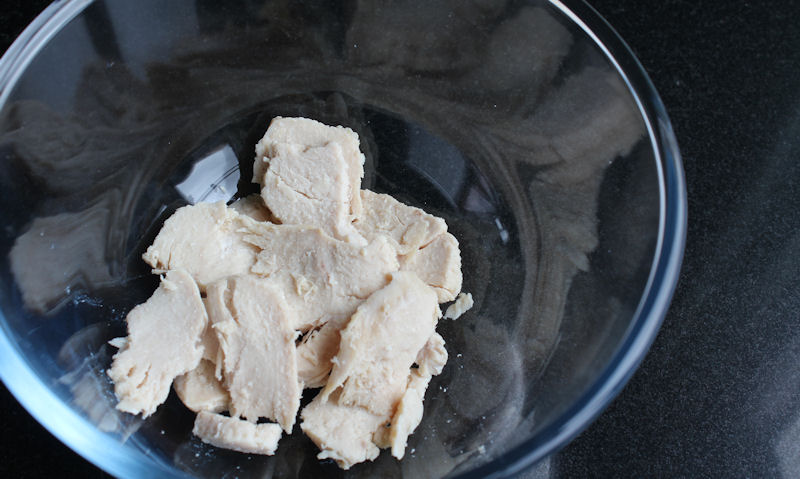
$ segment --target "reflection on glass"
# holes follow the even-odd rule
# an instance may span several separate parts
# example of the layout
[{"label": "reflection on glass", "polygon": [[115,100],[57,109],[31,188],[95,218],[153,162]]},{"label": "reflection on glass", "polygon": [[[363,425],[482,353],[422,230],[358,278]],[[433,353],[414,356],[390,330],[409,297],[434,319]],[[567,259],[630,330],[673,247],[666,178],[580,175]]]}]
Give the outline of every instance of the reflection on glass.
[{"label": "reflection on glass", "polygon": [[238,160],[230,146],[226,146],[218,149],[195,163],[186,179],[176,185],[176,188],[182,197],[190,204],[201,202],[211,203],[230,200],[236,193],[236,189],[240,178]]}]

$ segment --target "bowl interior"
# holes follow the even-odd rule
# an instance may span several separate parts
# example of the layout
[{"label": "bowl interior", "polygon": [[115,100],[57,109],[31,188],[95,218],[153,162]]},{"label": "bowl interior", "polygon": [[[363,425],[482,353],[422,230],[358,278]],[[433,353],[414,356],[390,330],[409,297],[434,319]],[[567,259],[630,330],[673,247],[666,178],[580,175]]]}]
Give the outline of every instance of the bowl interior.
[{"label": "bowl interior", "polygon": [[[118,475],[131,475],[134,469],[214,477],[230,473],[282,477],[354,476],[433,477],[466,473],[482,466],[500,470],[508,466],[508,452],[521,445],[545,447],[535,441],[589,391],[623,345],[648,282],[660,235],[661,169],[644,118],[627,83],[601,47],[554,2],[312,2],[108,1],[66,3],[52,8],[73,17],[17,58],[16,77],[4,86],[0,116],[0,207],[5,221],[0,240],[0,308],[7,351],[31,374],[6,382],[27,407],[24,381],[38,382],[76,417],[70,428],[85,428],[90,444],[65,441],[98,465]],[[191,435],[193,416],[174,395],[147,421],[117,412],[111,385],[104,372],[114,351],[105,341],[125,333],[125,313],[150,295],[158,282],[140,258],[166,218],[179,206],[200,201],[228,200],[256,191],[251,179],[254,145],[274,115],[308,117],[355,129],[366,157],[364,186],[444,217],[461,244],[465,290],[474,294],[475,306],[464,318],[439,324],[451,359],[428,389],[424,420],[410,439],[406,458],[400,463],[385,454],[346,473],[315,459],[315,446],[298,431],[283,439],[275,457],[245,455],[212,448]],[[64,440],[67,425],[43,411],[37,418]]]}]

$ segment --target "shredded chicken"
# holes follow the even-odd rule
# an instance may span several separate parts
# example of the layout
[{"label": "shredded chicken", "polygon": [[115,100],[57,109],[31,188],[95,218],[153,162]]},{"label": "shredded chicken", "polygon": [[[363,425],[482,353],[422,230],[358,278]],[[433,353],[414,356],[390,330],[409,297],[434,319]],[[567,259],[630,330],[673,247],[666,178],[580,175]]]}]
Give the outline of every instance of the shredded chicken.
[{"label": "shredded chicken", "polygon": [[203,290],[207,285],[225,277],[248,272],[255,260],[256,250],[251,244],[244,242],[237,231],[241,226],[241,216],[222,202],[212,204],[202,203],[180,208],[167,220],[153,243],[143,255],[143,259],[157,271],[180,269],[187,271]]},{"label": "shredded chicken", "polygon": [[210,319],[216,332],[223,355],[223,375],[226,387],[230,395],[230,411],[233,416],[240,416],[253,422],[263,417],[277,421],[287,433],[291,431],[299,405],[301,391],[298,384],[295,340],[296,334],[292,326],[291,312],[281,293],[270,281],[247,275],[233,277],[211,285],[208,290],[208,303],[212,306]]},{"label": "shredded chicken", "polygon": [[322,324],[331,318],[342,319],[349,317],[363,300],[386,284],[386,275],[399,268],[395,252],[384,238],[379,238],[364,247],[336,240],[315,227],[262,224],[249,224],[244,239],[260,249],[251,272],[272,279],[284,293],[288,304],[297,314],[294,328],[303,331]]},{"label": "shredded chicken", "polygon": [[432,376],[437,375],[441,373],[448,359],[448,354],[446,349],[444,340],[437,332],[430,336],[425,345],[419,352],[415,361],[418,366],[418,370],[421,375]]},{"label": "shredded chicken", "polygon": [[363,210],[362,214],[354,223],[356,231],[369,240],[381,236],[388,238],[399,254],[404,255],[411,253],[427,245],[440,235],[446,232],[447,226],[442,219],[426,213],[420,209],[406,205],[385,194],[380,194],[367,190],[361,190]]},{"label": "shredded chicken", "polygon": [[350,214],[354,217],[361,213],[361,202],[359,191],[364,173],[363,166],[365,158],[360,150],[358,135],[348,128],[337,126],[328,126],[314,120],[303,118],[290,118],[276,117],[271,123],[266,133],[256,146],[256,158],[253,169],[254,173],[253,182],[263,184],[264,175],[275,153],[276,145],[294,144],[309,148],[324,146],[331,143],[337,144],[341,149],[345,164],[345,172],[349,189],[347,197]]},{"label": "shredded chicken", "polygon": [[414,431],[421,421],[423,414],[423,401],[426,389],[430,381],[431,377],[427,375],[422,375],[415,371],[410,374],[406,390],[397,405],[396,411],[391,421],[389,436],[388,441],[391,448],[392,455],[398,459],[403,459],[408,436]]},{"label": "shredded chicken", "polygon": [[373,413],[366,409],[356,406],[343,406],[338,404],[338,396],[332,396],[324,401],[319,394],[311,403],[304,408],[301,414],[302,421],[301,429],[321,450],[317,457],[321,459],[333,459],[342,469],[349,469],[352,465],[369,460],[373,460],[379,455],[379,449],[372,439],[374,433],[388,418]]},{"label": "shredded chicken", "polygon": [[[409,379],[411,366],[434,333],[435,325],[440,315],[435,294],[412,273],[396,272],[387,286],[369,297],[358,309],[341,333],[339,352],[333,360],[334,367],[323,390],[302,413],[302,429],[321,449],[320,458],[333,458],[345,470],[355,463],[376,457],[378,448],[373,437],[403,403],[406,394],[413,398],[419,388],[414,382],[414,392],[408,393]],[[412,399],[407,399],[405,408],[410,411],[400,418],[402,424],[388,433],[391,446],[401,457],[407,435],[416,427],[421,417],[421,401],[418,407]],[[410,412],[412,407],[420,411]]]},{"label": "shredded chicken", "polygon": [[333,361],[334,365],[327,382],[320,394],[323,401],[336,389],[341,388],[339,404],[350,406],[359,406],[379,415],[390,414],[405,387],[410,368],[422,348],[434,332],[436,323],[440,315],[435,294],[414,273],[394,272],[390,284],[372,295],[360,305],[341,334],[340,350]]},{"label": "shredded chicken", "polygon": [[273,423],[255,424],[242,420],[206,411],[200,411],[196,417],[194,427],[192,432],[205,442],[214,446],[246,453],[269,455],[273,455],[277,448],[282,431],[280,426]]},{"label": "shredded chicken", "polygon": [[114,355],[112,365],[108,373],[115,386],[115,393],[119,400],[117,408],[122,411],[149,416],[167,398],[173,379],[195,368],[202,358],[201,336],[208,320],[197,286],[188,273],[181,269],[168,272],[150,299],[134,308],[127,316],[128,334],[122,348]]},{"label": "shredded chicken", "polygon": [[[171,382],[180,400],[197,415],[193,433],[210,445],[250,453],[274,455],[282,433],[293,431],[303,388],[323,388],[301,412],[301,429],[320,448],[319,459],[332,458],[343,469],[377,457],[381,448],[390,448],[393,456],[403,458],[407,440],[422,420],[424,395],[432,376],[441,373],[448,357],[443,338],[434,331],[441,316],[439,304],[454,299],[462,286],[460,251],[444,220],[385,195],[359,189],[364,161],[355,132],[299,118],[276,118],[255,150],[254,181],[261,184],[261,194],[241,198],[227,208],[222,202],[181,207],[167,221],[142,258],[166,277],[152,298],[128,315],[129,336],[109,342],[120,348],[110,372],[121,410],[148,415],[166,398]],[[448,316],[458,316],[471,306],[471,295],[462,295],[448,310]]]},{"label": "shredded chicken", "polygon": [[230,208],[238,213],[249,217],[256,221],[263,222],[275,222],[275,219],[264,203],[263,198],[257,194],[251,194],[236,201],[230,205]]},{"label": "shredded chicken", "polygon": [[173,388],[186,407],[195,412],[205,411],[218,412],[228,410],[230,402],[229,394],[215,375],[215,364],[203,358],[196,368],[174,379]]},{"label": "shredded chicken", "polygon": [[420,279],[424,281],[435,290],[440,303],[454,300],[461,289],[462,283],[461,258],[457,240],[450,233],[443,233],[426,246],[401,258],[400,269],[406,271],[414,271]]},{"label": "shredded chicken", "polygon": [[349,196],[352,192],[341,147],[335,143],[329,143],[325,146],[311,147],[295,144],[277,144],[263,179],[262,196],[266,205],[279,221],[284,224],[317,226],[328,235],[335,238],[359,244],[367,243],[354,229],[350,212],[351,200]]},{"label": "shredded chicken", "polygon": [[310,331],[297,347],[298,369],[299,379],[303,382],[306,388],[315,388],[324,386],[333,364],[332,359],[338,352],[340,340],[340,331],[349,319],[344,320],[330,320],[317,330]]},{"label": "shredded chicken", "polygon": [[448,307],[444,315],[445,318],[450,319],[457,319],[474,306],[473,296],[469,293],[460,293],[453,304]]}]

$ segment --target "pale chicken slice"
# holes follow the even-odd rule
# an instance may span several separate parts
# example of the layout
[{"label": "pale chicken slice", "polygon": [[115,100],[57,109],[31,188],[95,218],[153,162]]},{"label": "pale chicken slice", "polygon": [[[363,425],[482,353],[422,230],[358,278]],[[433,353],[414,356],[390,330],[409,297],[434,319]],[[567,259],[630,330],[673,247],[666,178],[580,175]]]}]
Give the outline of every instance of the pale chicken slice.
[{"label": "pale chicken slice", "polygon": [[173,379],[195,368],[201,360],[203,353],[201,336],[208,320],[197,286],[189,274],[181,270],[168,271],[157,289],[146,302],[135,307],[127,316],[128,335],[121,348],[114,356],[108,374],[114,383],[116,395],[119,401],[117,409],[134,414],[142,413],[143,417],[149,416],[167,398]]},{"label": "pale chicken slice", "polygon": [[338,393],[324,401],[319,394],[303,410],[301,414],[302,421],[301,428],[306,435],[318,446],[321,452],[317,455],[318,459],[333,459],[343,469],[349,469],[352,465],[369,460],[373,460],[379,455],[379,450],[372,440],[373,434],[387,421],[387,416],[377,415],[361,407],[355,406],[342,406],[337,403]]},{"label": "pale chicken slice", "polygon": [[432,376],[440,374],[448,359],[448,354],[446,349],[444,339],[438,333],[434,333],[427,341],[425,345],[419,352],[415,361],[418,367],[418,371],[421,375]]},{"label": "pale chicken slice", "polygon": [[459,294],[454,303],[449,306],[445,312],[444,317],[448,319],[457,319],[474,306],[474,301],[471,293],[462,293]]},{"label": "pale chicken slice", "polygon": [[367,242],[356,231],[352,224],[349,195],[351,191],[344,158],[339,144],[331,142],[324,146],[314,147],[306,147],[296,144],[277,144],[264,177],[261,194],[267,207],[282,224],[318,226],[327,234],[338,239],[362,244]]},{"label": "pale chicken slice", "polygon": [[[215,364],[218,364],[221,358],[220,354],[221,354],[217,337],[210,321],[206,326],[201,336],[201,343],[203,347],[203,359]],[[208,311],[209,306],[207,298],[203,298],[202,300],[208,314],[212,314]]]},{"label": "pale chicken slice", "polygon": [[324,401],[335,391],[339,390],[338,404],[345,406],[360,406],[379,416],[390,415],[406,388],[409,369],[428,340],[433,334],[440,314],[435,293],[412,272],[394,272],[387,286],[377,291],[361,304],[341,333],[341,343],[329,378],[319,397]]},{"label": "pale chicken slice", "polygon": [[271,213],[264,203],[263,198],[258,194],[252,194],[241,198],[231,204],[229,207],[241,215],[247,216],[256,221],[267,222],[274,222]]},{"label": "pale chicken slice", "polygon": [[353,224],[357,231],[368,240],[372,240],[378,235],[385,235],[401,256],[411,253],[433,241],[437,237],[447,231],[447,226],[444,220],[429,214],[418,208],[406,205],[398,201],[389,195],[376,193],[368,190],[361,190],[361,194],[363,209],[361,214]]},{"label": "pale chicken slice", "polygon": [[303,382],[305,388],[315,388],[324,386],[332,365],[331,359],[338,353],[340,338],[340,330],[346,325],[346,320],[334,319],[327,322],[318,329],[309,332],[297,348],[298,372],[299,379]]},{"label": "pale chicken slice", "polygon": [[230,395],[230,411],[232,416],[239,416],[253,422],[263,417],[276,420],[287,432],[291,431],[299,405],[301,391],[298,384],[295,340],[296,334],[292,325],[292,313],[281,292],[271,281],[248,275],[232,277],[213,284],[208,289],[207,297],[210,319],[216,332],[223,355],[223,370],[224,384]]},{"label": "pale chicken slice", "polygon": [[208,360],[202,359],[196,368],[174,379],[173,387],[178,396],[185,406],[195,412],[205,411],[218,412],[227,410],[230,400],[229,395],[215,375],[215,364]]},{"label": "pale chicken slice", "polygon": [[[218,381],[222,381],[223,352],[220,346],[216,330],[214,328],[214,319],[227,318],[229,314],[227,306],[224,302],[218,300],[219,295],[208,296],[208,292],[203,300],[209,320],[203,333],[202,337],[202,341],[204,348],[203,359],[209,361],[214,364],[214,376]],[[220,280],[221,283],[227,280]]]},{"label": "pale chicken slice", "polygon": [[253,182],[263,185],[264,176],[275,153],[275,146],[281,144],[294,144],[309,148],[325,146],[330,143],[335,143],[340,146],[345,163],[344,168],[348,186],[347,203],[347,211],[354,217],[361,213],[361,200],[359,193],[364,172],[363,168],[365,157],[361,152],[358,135],[350,129],[342,126],[329,126],[314,120],[303,118],[291,118],[277,117],[272,120],[266,133],[256,146],[256,155]]},{"label": "pale chicken slice", "polygon": [[254,263],[257,250],[252,245],[245,242],[237,232],[243,217],[233,210],[226,207],[224,201],[215,203],[200,203],[180,208],[167,220],[153,243],[143,255],[143,259],[157,271],[180,269],[186,270],[204,291],[206,286],[215,281],[228,276],[247,272]]},{"label": "pale chicken slice", "polygon": [[244,238],[260,249],[252,273],[270,278],[285,295],[288,304],[296,314],[293,328],[304,331],[320,325],[330,320],[348,318],[362,301],[387,283],[387,274],[399,269],[396,253],[384,238],[379,238],[364,247],[333,239],[315,228],[263,223],[249,223]]},{"label": "pale chicken slice", "polygon": [[278,443],[282,435],[281,427],[277,424],[271,423],[256,424],[239,419],[220,415],[207,411],[202,411],[197,414],[192,432],[204,442],[217,447],[253,454],[273,455],[277,449]]},{"label": "pale chicken slice", "polygon": [[408,436],[415,430],[422,420],[424,410],[423,401],[431,376],[422,374],[418,371],[412,371],[408,379],[407,388],[397,405],[396,411],[391,420],[388,436],[388,445],[394,458],[403,459]]},{"label": "pale chicken slice", "polygon": [[400,460],[404,455],[408,436],[413,433],[421,421],[424,409],[423,404],[424,396],[432,376],[440,374],[447,361],[448,357],[443,338],[435,332],[428,340],[416,358],[417,368],[411,370],[406,389],[396,408],[389,425],[382,432],[383,442],[379,447],[390,447],[393,456]]},{"label": "pale chicken slice", "polygon": [[440,303],[454,300],[461,289],[462,283],[461,260],[458,242],[451,234],[446,233],[439,236],[432,242],[425,247],[400,258],[400,269],[404,271],[413,271],[421,279],[435,290]]},{"label": "pale chicken slice", "polygon": [[391,448],[393,455],[399,459],[403,456],[407,438],[416,428],[422,419],[424,394],[432,376],[440,374],[448,358],[444,340],[438,333],[434,333],[419,352],[415,361],[418,367],[411,370],[406,390],[401,398],[389,423],[379,428],[373,436],[373,441],[381,448]]}]

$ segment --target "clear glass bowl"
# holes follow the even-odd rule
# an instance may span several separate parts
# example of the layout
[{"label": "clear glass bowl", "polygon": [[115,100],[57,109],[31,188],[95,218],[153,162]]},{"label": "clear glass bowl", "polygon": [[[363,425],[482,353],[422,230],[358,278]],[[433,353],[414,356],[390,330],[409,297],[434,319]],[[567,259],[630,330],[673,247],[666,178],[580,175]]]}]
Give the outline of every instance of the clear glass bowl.
[{"label": "clear glass bowl", "polygon": [[[4,220],[0,248],[0,376],[19,401],[58,438],[98,466],[117,476],[417,477],[513,475],[563,445],[584,428],[622,388],[656,336],[677,279],[685,237],[686,199],[679,154],[666,112],[645,73],[625,45],[590,7],[578,1],[374,2],[263,2],[68,0],[50,5],[10,48],[0,63],[0,207]],[[190,435],[193,417],[173,396],[147,421],[115,411],[111,386],[104,372],[114,351],[105,341],[124,333],[124,314],[149,296],[157,282],[139,258],[167,216],[181,205],[248,194],[254,145],[274,115],[302,115],[357,130],[367,159],[364,187],[387,193],[444,217],[462,245],[464,286],[477,304],[464,318],[439,325],[452,359],[427,391],[425,416],[400,463],[384,453],[377,460],[342,473],[332,463],[316,461],[314,446],[299,431],[283,440],[274,458],[216,450]]]}]

